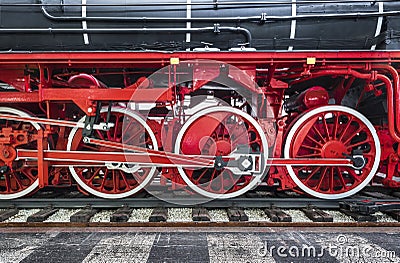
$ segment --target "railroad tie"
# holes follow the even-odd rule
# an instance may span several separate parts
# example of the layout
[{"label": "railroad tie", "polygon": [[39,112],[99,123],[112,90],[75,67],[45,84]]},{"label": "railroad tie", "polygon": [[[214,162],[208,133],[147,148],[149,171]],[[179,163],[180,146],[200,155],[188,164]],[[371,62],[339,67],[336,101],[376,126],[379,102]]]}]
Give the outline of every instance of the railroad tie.
[{"label": "railroad tie", "polygon": [[284,212],[280,209],[274,206],[269,207],[271,208],[266,208],[264,211],[267,216],[269,217],[272,222],[292,222],[292,217],[288,214]]},{"label": "railroad tie", "polygon": [[76,222],[85,223],[90,221],[90,219],[99,211],[96,209],[94,209],[90,206],[88,206],[81,210],[80,210],[74,214],[70,217],[70,222]]},{"label": "railroad tie", "polygon": [[193,208],[192,211],[192,220],[196,222],[199,221],[210,221],[211,219],[207,209],[203,208]]},{"label": "railroad tie", "polygon": [[306,216],[314,222],[333,222],[333,216],[319,209],[314,206],[309,206],[305,208],[300,209],[304,212]]},{"label": "railroad tie", "polygon": [[359,213],[344,209],[340,209],[340,213],[341,212],[353,218],[355,221],[360,222],[375,222],[377,221],[377,217],[371,214],[363,214]]},{"label": "railroad tie", "polygon": [[128,221],[131,214],[133,210],[133,208],[127,206],[123,206],[114,212],[110,217],[110,222],[126,222]]},{"label": "railroad tie", "polygon": [[2,222],[17,214],[18,214],[19,210],[18,209],[14,207],[11,207],[1,212],[0,213],[0,222]]},{"label": "railroad tie", "polygon": [[383,212],[390,216],[394,219],[398,221],[400,221],[400,210],[396,210],[398,209],[394,210],[390,210]]},{"label": "railroad tie", "polygon": [[397,198],[400,198],[400,191],[394,191],[390,194],[393,196]]},{"label": "railroad tie", "polygon": [[166,222],[168,217],[168,209],[166,208],[161,207],[157,208],[154,208],[149,218],[149,222]]},{"label": "railroad tie", "polygon": [[249,220],[247,215],[245,213],[243,209],[239,208],[228,208],[227,211],[227,215],[229,219],[229,221],[247,221]]},{"label": "railroad tie", "polygon": [[47,219],[52,215],[56,213],[59,209],[55,208],[54,208],[51,206],[49,206],[31,215],[27,218],[27,222],[43,222]]}]

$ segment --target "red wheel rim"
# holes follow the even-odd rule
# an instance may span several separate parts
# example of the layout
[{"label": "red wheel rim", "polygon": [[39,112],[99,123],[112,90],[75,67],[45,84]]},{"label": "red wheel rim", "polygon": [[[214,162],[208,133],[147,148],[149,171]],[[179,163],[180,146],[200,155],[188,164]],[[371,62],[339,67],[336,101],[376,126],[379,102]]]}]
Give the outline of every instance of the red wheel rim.
[{"label": "red wheel rim", "polygon": [[352,155],[356,150],[361,152],[366,161],[365,167],[360,170],[356,170],[351,167],[345,166],[315,166],[291,167],[297,177],[304,186],[318,193],[333,195],[338,195],[349,192],[361,185],[366,181],[369,181],[375,165],[377,156],[376,138],[374,136],[369,122],[354,115],[353,111],[331,110],[325,110],[312,115],[306,119],[301,119],[301,124],[295,132],[291,140],[285,143],[290,143],[290,158],[346,158],[345,155]]},{"label": "red wheel rim", "polygon": [[[238,146],[247,148],[249,153],[259,153],[264,151],[264,147],[265,141],[259,131],[251,121],[245,117],[233,112],[228,112],[222,110],[208,113],[195,119],[184,131],[180,144],[180,152],[186,155],[229,156]],[[211,197],[215,195],[226,195],[243,192],[255,178],[252,174],[236,174],[233,170],[226,168],[221,169],[211,168],[184,168],[183,171],[185,176],[197,187],[202,190],[203,195]]]},{"label": "red wheel rim", "polygon": [[[11,167],[7,168],[5,173],[0,174],[0,199],[5,199],[21,197],[35,190],[38,184],[38,176],[37,161],[32,161],[26,162],[22,160],[17,161],[13,160]],[[28,136],[32,136],[35,135],[40,127],[37,123],[33,124],[28,122],[13,121],[7,120],[1,120],[0,125],[1,129],[7,128],[11,128],[14,130],[19,130],[27,132]],[[1,108],[0,112],[22,116],[30,116],[22,111],[10,108]],[[37,144],[35,140],[26,144],[17,146],[16,149],[29,149],[36,150],[37,148]],[[6,151],[12,155],[16,155],[15,150],[5,145],[2,147],[1,151]],[[0,166],[6,166],[5,162],[0,160]]]},{"label": "red wheel rim", "polygon": [[[150,167],[141,167],[133,165],[121,164],[110,164],[108,165],[102,165],[91,167],[73,167],[73,171],[79,178],[81,183],[92,189],[91,193],[95,194],[102,197],[108,198],[127,197],[123,194],[131,193],[135,193],[137,189],[143,188],[143,183],[153,174],[154,169]],[[128,145],[151,148],[153,147],[153,142],[146,129],[137,119],[125,114],[124,110],[114,111],[112,110],[109,121],[115,125],[107,131],[95,130],[93,137],[97,139],[114,142],[123,143]],[[84,143],[82,139],[82,129],[78,129],[75,134],[72,140],[70,150],[108,152],[117,152],[117,149],[88,144]],[[107,111],[100,113],[100,122],[105,122],[107,117]],[[124,165],[123,169],[120,165]]]}]

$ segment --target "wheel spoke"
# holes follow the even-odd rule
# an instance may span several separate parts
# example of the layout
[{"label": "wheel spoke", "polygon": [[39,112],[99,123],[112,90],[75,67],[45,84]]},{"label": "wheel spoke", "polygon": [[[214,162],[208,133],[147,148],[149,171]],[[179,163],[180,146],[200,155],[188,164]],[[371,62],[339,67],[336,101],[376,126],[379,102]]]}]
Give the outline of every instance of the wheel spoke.
[{"label": "wheel spoke", "polygon": [[204,170],[196,180],[194,180],[194,181],[197,185],[200,181],[205,175],[209,169],[207,168],[205,169]]},{"label": "wheel spoke", "polygon": [[348,147],[346,148],[351,149],[355,147],[363,145],[368,143],[371,144],[374,142],[371,140],[365,140],[363,141],[352,144],[346,146]]},{"label": "wheel spoke", "polygon": [[321,157],[321,154],[307,154],[303,155],[298,155],[295,157],[302,158],[308,158],[317,157]]},{"label": "wheel spoke", "polygon": [[318,129],[314,126],[312,126],[312,128],[316,133],[322,140],[325,144],[326,140],[322,135]]},{"label": "wheel spoke", "polygon": [[339,167],[336,167],[338,174],[339,179],[341,183],[345,190],[346,188],[347,190],[347,186],[342,174]]},{"label": "wheel spoke", "polygon": [[316,188],[317,189],[319,189],[320,191],[323,182],[325,178],[325,176],[327,172],[327,167],[323,167],[325,168],[322,168],[322,172],[320,176],[319,182]]},{"label": "wheel spoke", "polygon": [[212,187],[211,189],[212,183],[214,182],[213,178],[214,179],[216,173],[216,169],[213,169],[212,172],[208,185],[207,189],[209,190],[207,191],[212,191]]},{"label": "wheel spoke", "polygon": [[101,140],[105,140],[105,139],[101,131],[100,130],[96,130],[96,132],[98,136]]},{"label": "wheel spoke", "polygon": [[257,143],[260,143],[261,141],[261,140],[259,137],[258,139],[251,141],[249,141],[249,145]]},{"label": "wheel spoke", "polygon": [[330,135],[328,127],[325,116],[323,113],[322,118],[323,126],[325,131],[326,137],[327,141],[328,140],[330,139]]},{"label": "wheel spoke", "polygon": [[347,173],[348,171],[348,173],[355,181],[360,182],[360,178],[359,177],[352,168],[348,167],[346,167],[344,168]]},{"label": "wheel spoke", "polygon": [[334,167],[330,167],[330,180],[329,187],[331,192],[334,191]]},{"label": "wheel spoke", "polygon": [[[124,125],[125,126],[123,132],[122,130],[122,134],[126,134],[126,133],[129,129],[131,126],[133,122],[131,119],[128,124]],[[128,118],[125,118],[124,121],[125,124],[125,120]]]},{"label": "wheel spoke", "polygon": [[359,127],[350,137],[346,139],[347,140],[342,143],[345,145],[347,145],[351,140],[352,139],[356,136],[357,136],[359,132],[360,132],[365,128],[363,127]]},{"label": "wheel spoke", "polygon": [[115,124],[114,132],[113,141],[117,141],[118,129],[120,119],[118,115],[117,114],[116,119],[114,126]]},{"label": "wheel spoke", "polygon": [[112,190],[113,188],[113,192],[116,192],[118,189],[117,183],[117,179],[116,174],[114,169],[113,171],[112,169],[111,174],[113,185]]},{"label": "wheel spoke", "polygon": [[135,133],[128,138],[128,139],[124,141],[124,144],[128,144],[130,142],[143,132],[142,130],[138,129],[139,130],[135,131]]},{"label": "wheel spoke", "polygon": [[303,144],[299,147],[302,148],[313,150],[316,151],[321,152],[321,148],[318,148],[310,146]]},{"label": "wheel spoke", "polygon": [[224,175],[223,177],[224,173],[222,173],[224,172],[220,173],[219,178],[220,176],[220,184],[221,182],[220,190],[221,188],[220,193],[224,193],[224,189],[225,191],[224,186]]},{"label": "wheel spoke", "polygon": [[339,137],[339,141],[342,141],[343,138],[351,124],[353,120],[353,118],[354,117],[350,116],[347,123],[345,127],[342,131]]},{"label": "wheel spoke", "polygon": [[238,138],[236,138],[232,141],[232,145],[236,145],[239,140],[243,138],[240,138],[245,135],[247,132],[248,131],[244,131],[242,132],[236,136]]},{"label": "wheel spoke", "polygon": [[97,168],[96,170],[87,181],[89,184],[92,184],[92,182],[97,175],[98,175],[101,170],[101,168]]},{"label": "wheel spoke", "polygon": [[108,171],[110,170],[106,169],[105,170],[104,174],[100,188],[101,190],[105,190],[104,189],[107,179],[108,175]]},{"label": "wheel spoke", "polygon": [[4,174],[6,188],[6,192],[9,193],[11,192],[11,184],[9,176],[9,174]]},{"label": "wheel spoke", "polygon": [[315,167],[312,171],[303,182],[305,184],[307,184],[310,179],[322,168],[320,167]]},{"label": "wheel spoke", "polygon": [[29,179],[31,183],[35,181],[36,179],[36,177],[31,174],[32,169],[26,169],[28,170],[22,169],[21,168],[21,172]]},{"label": "wheel spoke", "polygon": [[19,179],[17,174],[13,173],[13,177],[18,186],[19,189],[23,189],[24,187],[20,179]]},{"label": "wheel spoke", "polygon": [[308,134],[307,133],[306,138],[307,138],[316,144],[320,147],[321,147],[324,145],[313,138]]},{"label": "wheel spoke", "polygon": [[336,139],[338,130],[339,120],[339,114],[337,113],[335,114],[334,115],[334,124],[333,128],[332,137],[334,139]]}]

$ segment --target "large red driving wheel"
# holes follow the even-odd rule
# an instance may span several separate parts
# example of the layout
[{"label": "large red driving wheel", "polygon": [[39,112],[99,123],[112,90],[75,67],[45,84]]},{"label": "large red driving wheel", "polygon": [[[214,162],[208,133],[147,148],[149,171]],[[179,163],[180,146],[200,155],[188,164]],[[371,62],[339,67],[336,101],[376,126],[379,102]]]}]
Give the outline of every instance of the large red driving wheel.
[{"label": "large red driving wheel", "polygon": [[287,136],[284,151],[285,158],[348,158],[354,154],[361,155],[365,158],[366,164],[362,169],[356,169],[350,166],[295,166],[287,165],[287,169],[291,178],[302,190],[309,194],[320,198],[329,199],[337,199],[349,196],[359,191],[369,183],[377,171],[380,159],[380,145],[378,137],[372,124],[360,113],[350,108],[342,106],[331,105],[320,107],[304,113],[297,120],[292,127]]},{"label": "large red driving wheel", "polygon": [[[2,167],[0,174],[0,199],[12,199],[24,196],[35,190],[39,186],[38,176],[37,161],[30,160],[27,162],[13,160],[11,167],[7,167],[3,161],[0,161],[0,167]],[[38,123],[33,123],[8,120],[0,120],[0,129],[11,129],[14,131],[19,131],[24,132],[20,136],[25,133],[29,136],[35,135],[41,127]],[[12,108],[4,107],[0,107],[0,113],[25,117],[29,117],[30,115],[23,111]],[[1,154],[6,158],[15,158],[16,154],[15,149],[4,144],[1,148]],[[18,149],[37,149],[37,143],[35,141],[15,147]],[[22,140],[22,138],[16,138]]]},{"label": "large red driving wheel", "polygon": [[249,190],[259,184],[266,168],[264,161],[268,158],[268,154],[267,141],[262,129],[255,119],[246,113],[238,109],[230,107],[212,107],[201,110],[188,119],[177,136],[175,147],[175,153],[187,155],[201,155],[211,157],[220,156],[218,157],[228,156],[240,147],[249,153],[261,153],[262,157],[257,160],[256,167],[260,169],[258,173],[241,173],[236,170],[226,167],[219,169],[214,167],[178,168],[180,174],[189,187],[199,194],[211,198],[229,198],[241,195]]},{"label": "large red driving wheel", "polygon": [[[83,189],[92,194],[101,197],[110,199],[127,197],[136,193],[144,188],[151,180],[156,171],[156,167],[144,167],[139,164],[119,163],[103,163],[89,167],[83,166],[70,166],[69,168],[72,175],[76,181]],[[157,150],[158,148],[156,139],[151,129],[141,117],[134,112],[126,108],[112,107],[109,121],[115,125],[107,131],[95,130],[93,137],[97,139]],[[68,141],[67,150],[72,151],[119,152],[123,151],[123,149],[118,150],[113,148],[101,147],[91,144],[84,143],[82,136],[82,129],[74,128],[71,132]],[[107,117],[107,108],[102,108],[99,122],[105,122]],[[84,117],[79,121],[84,122]]]}]

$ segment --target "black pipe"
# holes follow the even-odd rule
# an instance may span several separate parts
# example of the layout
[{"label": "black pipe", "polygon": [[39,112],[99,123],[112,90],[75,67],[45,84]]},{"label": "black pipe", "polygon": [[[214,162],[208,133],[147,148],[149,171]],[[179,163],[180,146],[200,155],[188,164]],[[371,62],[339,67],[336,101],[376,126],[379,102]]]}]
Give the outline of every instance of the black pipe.
[{"label": "black pipe", "polygon": [[[57,6],[61,7],[78,6],[85,6],[89,7],[92,6],[99,7],[103,6],[105,7],[128,6],[163,6],[167,5],[174,6],[200,6],[209,5],[214,8],[215,4],[214,2],[206,3],[203,2],[199,3],[178,3],[174,2],[166,3],[159,3],[138,3],[130,4],[126,3],[122,4],[88,4],[84,5],[80,4],[63,4],[59,3],[55,4],[40,4],[42,3],[35,4],[13,3],[1,3],[0,6]],[[307,0],[296,3],[299,5],[308,4],[330,4],[353,3],[368,3],[372,5],[378,2],[399,2],[396,0],[372,0],[368,1],[364,0],[342,0],[344,1],[336,0]],[[243,5],[247,5],[251,6],[258,5],[290,5],[294,4],[290,1],[252,1],[238,2],[233,1],[229,2],[218,2],[216,6],[233,6],[238,5],[238,8],[243,8]]]},{"label": "black pipe", "polygon": [[133,22],[165,22],[169,21],[180,22],[217,22],[215,21],[224,22],[222,21],[231,22],[259,21],[260,21],[263,16],[238,17],[240,16],[234,17],[207,17],[191,18],[187,18],[181,17],[183,18],[161,17],[76,17],[66,16],[60,17],[51,15],[45,8],[45,6],[41,6],[42,14],[47,18],[51,20],[58,21],[110,21]]},{"label": "black pipe", "polygon": [[35,34],[83,34],[87,33],[102,34],[127,33],[144,33],[142,34],[158,32],[173,33],[200,33],[213,32],[217,34],[221,32],[229,32],[240,33],[246,37],[246,43],[249,43],[251,46],[252,38],[251,32],[248,29],[240,27],[220,27],[217,23],[214,27],[194,28],[94,28],[90,29],[70,28],[6,28],[0,28],[0,34],[16,34],[20,33]]},{"label": "black pipe", "polygon": [[400,11],[372,12],[362,12],[342,14],[322,14],[308,15],[286,16],[268,16],[264,14],[260,14],[260,16],[236,17],[211,17],[185,18],[149,17],[69,17],[60,17],[54,16],[47,12],[44,6],[41,7],[42,12],[46,18],[57,21],[112,21],[135,22],[166,22],[170,21],[177,22],[199,22],[203,21],[212,22],[220,21],[235,22],[256,21],[263,22],[273,21],[298,20],[302,20],[318,18],[353,18],[370,17],[391,16],[395,16],[400,15]]}]

